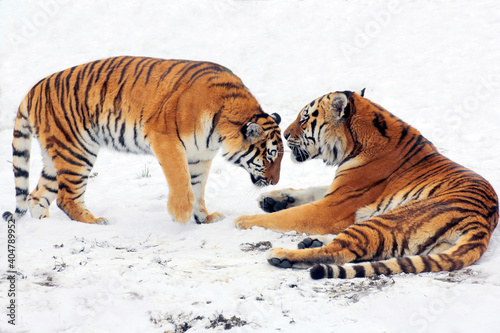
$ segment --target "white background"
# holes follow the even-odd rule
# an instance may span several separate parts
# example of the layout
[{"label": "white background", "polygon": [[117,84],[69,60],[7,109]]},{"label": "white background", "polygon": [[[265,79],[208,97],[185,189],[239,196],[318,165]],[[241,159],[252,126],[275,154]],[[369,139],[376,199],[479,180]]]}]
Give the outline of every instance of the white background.
[{"label": "white background", "polygon": [[[157,1],[118,1],[0,0],[0,211],[15,209],[14,187],[10,161],[13,122],[18,105],[31,86],[49,74],[84,62],[117,55],[136,55],[217,62],[233,70],[251,90],[268,113],[277,112],[283,116],[282,129],[286,128],[305,104],[329,91],[366,89],[366,96],[420,130],[447,156],[485,176],[498,191],[500,187],[499,147],[500,129],[500,4],[495,1],[315,1],[309,0],[235,1],[179,0]],[[17,226],[17,268],[24,276],[17,282],[18,326],[7,325],[6,310],[0,311],[0,332],[152,332],[224,330],[223,324],[217,325],[216,317],[237,318],[248,323],[231,331],[283,332],[304,331],[331,332],[438,332],[497,331],[500,324],[500,237],[496,232],[484,257],[475,265],[451,275],[445,272],[372,279],[312,281],[304,270],[280,270],[266,264],[266,252],[242,251],[242,243],[272,242],[273,246],[293,248],[304,235],[278,233],[258,228],[241,232],[232,225],[238,215],[260,213],[255,199],[261,191],[253,187],[247,173],[216,157],[207,187],[208,210],[226,213],[226,219],[213,225],[175,224],[166,211],[167,184],[153,156],[134,156],[101,150],[85,198],[94,215],[108,217],[110,226],[86,225],[71,221],[53,204],[50,218],[40,221],[25,217]],[[285,155],[280,183],[276,188],[330,184],[335,170],[315,161],[295,165]],[[33,142],[31,185],[36,184],[41,165],[39,147]],[[6,272],[6,224],[0,224],[0,269]],[[0,281],[0,308],[8,304],[6,275]],[[151,177],[141,176],[148,169]]]}]

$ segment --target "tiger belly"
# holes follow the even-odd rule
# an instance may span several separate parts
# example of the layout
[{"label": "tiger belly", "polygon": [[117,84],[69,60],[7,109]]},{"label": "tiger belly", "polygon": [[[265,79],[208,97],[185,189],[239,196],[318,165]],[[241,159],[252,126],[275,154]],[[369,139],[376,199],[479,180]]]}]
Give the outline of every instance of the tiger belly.
[{"label": "tiger belly", "polygon": [[153,154],[149,143],[144,135],[142,126],[136,122],[132,124],[125,122],[119,123],[118,119],[111,121],[109,116],[106,123],[98,125],[94,135],[101,147],[107,147],[117,151],[138,154],[145,154],[149,155]]},{"label": "tiger belly", "polygon": [[427,197],[426,193],[422,191],[414,194],[403,190],[393,195],[387,196],[383,196],[374,203],[358,209],[355,215],[355,223],[361,223],[370,219],[370,218],[378,216],[414,200],[421,199]]}]

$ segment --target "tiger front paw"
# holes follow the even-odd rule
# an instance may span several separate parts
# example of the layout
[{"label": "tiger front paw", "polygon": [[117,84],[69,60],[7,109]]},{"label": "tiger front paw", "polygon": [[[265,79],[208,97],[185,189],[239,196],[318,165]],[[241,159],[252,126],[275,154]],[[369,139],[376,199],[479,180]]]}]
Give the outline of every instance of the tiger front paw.
[{"label": "tiger front paw", "polygon": [[169,195],[168,204],[168,210],[169,214],[173,217],[176,222],[184,223],[188,222],[192,215],[193,211],[194,196],[192,191],[182,195],[177,195],[173,194]]},{"label": "tiger front paw", "polygon": [[296,199],[292,196],[293,189],[285,189],[283,190],[277,190],[268,192],[261,194],[258,200],[260,208],[266,212],[270,213],[275,212],[292,207],[297,206],[295,205]]},{"label": "tiger front paw", "polygon": [[194,217],[197,224],[208,224],[212,223],[217,222],[224,219],[225,215],[221,213],[217,212],[215,212],[211,214],[202,214],[204,213],[195,214]]},{"label": "tiger front paw", "polygon": [[238,217],[235,221],[235,226],[240,229],[249,229],[255,226],[259,226],[263,227],[262,215],[245,215]]}]

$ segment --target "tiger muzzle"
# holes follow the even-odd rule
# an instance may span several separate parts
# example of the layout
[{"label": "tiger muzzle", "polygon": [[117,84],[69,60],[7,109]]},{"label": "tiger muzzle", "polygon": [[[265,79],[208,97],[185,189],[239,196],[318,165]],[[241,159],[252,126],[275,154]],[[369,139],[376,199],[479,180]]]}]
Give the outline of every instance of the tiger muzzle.
[{"label": "tiger muzzle", "polygon": [[264,175],[255,176],[251,174],[251,178],[253,183],[258,186],[276,185],[279,181],[280,177],[280,173],[281,163],[283,156],[283,149],[282,146],[279,150],[278,156],[276,158],[272,163],[265,163],[265,170]]},{"label": "tiger muzzle", "polygon": [[259,176],[255,177],[255,176],[251,174],[251,179],[254,185],[258,186],[259,187],[263,187],[269,185],[269,181],[265,178],[263,176]]},{"label": "tiger muzzle", "polygon": [[289,144],[289,146],[296,161],[298,162],[302,162],[307,160],[310,156],[309,152],[305,150],[300,148],[299,146],[291,144]]}]

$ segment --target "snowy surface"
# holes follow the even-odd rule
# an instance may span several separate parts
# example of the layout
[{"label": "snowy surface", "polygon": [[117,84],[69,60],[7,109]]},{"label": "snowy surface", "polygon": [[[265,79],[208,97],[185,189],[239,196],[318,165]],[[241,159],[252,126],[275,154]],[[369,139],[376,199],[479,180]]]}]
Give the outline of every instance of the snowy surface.
[{"label": "snowy surface", "polygon": [[[0,224],[0,332],[150,332],[181,331],[284,332],[497,332],[500,322],[500,235],[496,232],[485,255],[476,264],[458,272],[395,276],[372,279],[312,281],[305,270],[281,270],[267,265],[265,248],[270,244],[291,249],[305,236],[294,233],[283,234],[258,228],[242,231],[233,227],[236,216],[260,212],[255,200],[261,190],[254,189],[247,173],[216,157],[207,186],[207,208],[227,214],[224,220],[212,225],[174,224],[166,209],[168,189],[159,166],[153,156],[133,156],[102,150],[86,193],[88,207],[98,216],[106,216],[111,222],[109,226],[87,225],[71,221],[53,204],[50,218],[44,220],[22,219],[17,227],[17,268],[22,274],[17,283],[18,326],[7,325],[6,236],[6,224]],[[225,65],[239,75],[268,112],[280,112],[285,129],[305,103],[330,91],[367,88],[366,96],[417,128],[447,156],[481,174],[500,191],[500,3],[496,1],[392,1],[386,2],[329,0],[245,1],[170,0],[166,1],[126,1],[0,0],[0,211],[11,210],[15,207],[13,177],[10,164],[13,121],[18,105],[29,88],[44,76],[77,64],[114,55],[136,55],[213,61]],[[315,161],[295,165],[285,156],[279,188],[330,184],[335,170]],[[31,187],[35,185],[42,165],[38,145],[33,143]]]}]

